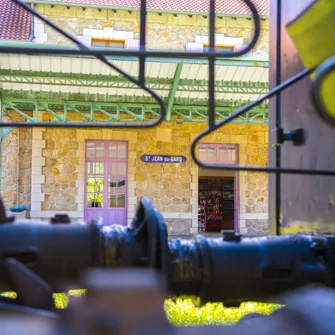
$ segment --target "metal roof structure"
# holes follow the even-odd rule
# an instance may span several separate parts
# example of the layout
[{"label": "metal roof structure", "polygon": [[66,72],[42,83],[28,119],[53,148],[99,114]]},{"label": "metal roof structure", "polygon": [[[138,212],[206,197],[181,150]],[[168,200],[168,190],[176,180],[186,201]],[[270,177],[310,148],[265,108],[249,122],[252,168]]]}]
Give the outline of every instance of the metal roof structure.
[{"label": "metal roof structure", "polygon": [[[0,54],[0,82],[2,86],[2,105],[3,109],[31,121],[38,116],[31,111],[46,111],[52,115],[51,121],[61,121],[65,110],[79,113],[83,121],[87,120],[142,121],[151,120],[159,115],[159,105],[144,91],[98,60],[90,57],[45,56],[29,55],[18,55]],[[186,59],[148,59],[146,70],[146,84],[164,99],[168,108],[168,121],[192,121],[207,122],[208,66],[206,61]],[[267,62],[256,57],[246,57],[239,60],[221,59],[216,66],[216,99],[218,120],[227,117],[234,109],[257,99],[268,91],[268,69]],[[117,66],[134,77],[138,75],[138,62],[133,58],[118,58],[114,59],[110,57]],[[236,122],[267,122],[267,105],[264,105],[244,118],[236,120]]]},{"label": "metal roof structure", "polygon": [[[4,54],[0,56],[0,80],[3,84],[3,90],[43,91],[88,94],[102,94],[123,96],[145,96],[143,91],[131,83],[100,61],[95,59],[47,56],[8,55]],[[175,98],[207,99],[208,64],[184,64],[182,60],[178,63],[148,62],[146,69],[146,75],[147,81],[163,99],[167,97],[173,83],[178,64],[183,64],[179,78],[179,86],[176,92]],[[241,67],[236,64],[229,65],[217,65],[216,77],[217,85],[217,93],[216,98],[219,100],[250,101],[258,98],[267,90],[268,68],[264,67],[245,66]],[[134,60],[116,60],[112,62],[124,71],[136,78],[138,71],[138,62]]]},{"label": "metal roof structure", "polygon": [[[8,41],[0,41],[0,49],[6,45],[25,49],[24,54],[1,54],[0,59],[1,107],[1,120],[5,114],[11,119],[19,119],[23,121],[36,121],[39,117],[40,112],[49,113],[49,122],[70,121],[70,115],[75,118],[81,116],[81,120],[106,121],[110,120],[119,121],[128,120],[132,122],[152,120],[159,117],[160,109],[153,97],[93,57],[75,56],[76,47],[67,46],[49,45],[53,53],[48,55],[37,53],[46,46],[28,42],[15,42],[15,40],[30,40],[30,33],[33,22],[29,14],[10,0],[0,0],[0,17],[2,24],[0,30],[0,38]],[[156,92],[167,104],[167,121],[188,121],[207,122],[208,88],[208,59],[187,59],[181,56],[177,59],[158,59],[153,51],[147,55],[146,78],[147,86]],[[218,121],[224,119],[237,107],[255,100],[267,91],[268,62],[254,57],[242,57],[242,59],[216,59],[216,104]],[[172,0],[168,2],[160,0],[147,0],[147,10],[163,12],[196,14],[207,13],[209,9],[209,0]],[[71,4],[84,6],[139,10],[141,0],[29,0],[28,3],[46,3],[62,5]],[[132,53],[121,53],[117,49],[112,56],[106,56],[119,68],[133,77],[137,77],[139,65],[137,58],[129,57]],[[243,0],[219,0],[216,4],[216,13],[231,15],[250,15],[250,11]],[[267,122],[267,109],[264,103],[257,111],[235,121],[237,122]],[[253,0],[261,16],[269,13],[269,0]],[[65,50],[73,50],[73,55],[59,54]]]}]

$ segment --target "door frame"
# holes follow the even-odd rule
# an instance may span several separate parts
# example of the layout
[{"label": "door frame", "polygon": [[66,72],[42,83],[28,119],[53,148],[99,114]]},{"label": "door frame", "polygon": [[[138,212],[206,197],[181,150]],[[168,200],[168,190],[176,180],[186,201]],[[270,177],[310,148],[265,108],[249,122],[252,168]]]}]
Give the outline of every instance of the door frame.
[{"label": "door frame", "polygon": [[[239,192],[239,175],[238,171],[235,171],[234,174],[234,229],[236,233],[238,231],[239,215],[239,199],[240,201]],[[203,143],[199,143],[198,146],[198,152],[199,154],[199,150],[202,146],[209,145],[213,145],[216,147],[222,146],[227,147],[234,148],[235,150],[235,161],[234,163],[227,161],[223,162],[219,162],[221,163],[231,165],[238,165],[239,163],[239,144],[221,143],[212,143],[207,142]],[[216,161],[207,161],[203,163],[205,163],[214,164],[218,162]]]},{"label": "door frame", "polygon": [[[84,220],[86,220],[87,200],[87,187],[86,183],[87,175],[87,159],[86,152],[87,154],[86,145],[89,142],[100,142],[109,143],[124,144],[126,148],[126,156],[125,161],[126,165],[125,178],[126,182],[125,193],[125,209],[124,207],[125,215],[125,225],[127,225],[128,215],[128,165],[129,161],[128,148],[128,141],[103,140],[99,139],[100,140],[86,139],[84,143],[85,144],[84,155],[84,212]],[[104,183],[107,187],[104,186],[104,194],[107,189],[107,196],[103,196],[106,200],[108,205],[109,201],[108,196],[108,164],[112,162],[119,161],[116,159],[104,158],[103,162],[106,164],[104,171],[104,179],[106,178],[106,172],[107,174],[107,180],[104,180]],[[105,155],[107,149],[105,147]],[[99,163],[99,160],[94,161]],[[109,208],[107,206],[107,211]]]}]

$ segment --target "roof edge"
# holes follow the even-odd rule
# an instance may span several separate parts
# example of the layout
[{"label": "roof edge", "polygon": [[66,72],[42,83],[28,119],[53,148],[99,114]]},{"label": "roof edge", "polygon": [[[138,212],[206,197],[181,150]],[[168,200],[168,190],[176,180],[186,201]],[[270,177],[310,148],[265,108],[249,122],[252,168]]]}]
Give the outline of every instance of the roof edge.
[{"label": "roof edge", "polygon": [[[110,9],[139,11],[141,9],[137,7],[117,6],[113,6],[93,4],[81,3],[71,2],[67,2],[47,0],[22,0],[26,3],[39,4],[43,4],[61,6],[85,7],[89,8]],[[192,15],[199,16],[209,15],[209,12],[200,12],[188,11],[170,10],[160,9],[148,8],[147,11],[155,13],[176,14]],[[251,14],[240,14],[220,13],[216,13],[216,16],[235,17],[248,18],[254,16]],[[268,19],[270,15],[260,15],[260,19]]]},{"label": "roof edge", "polygon": [[[43,49],[45,48],[57,50],[64,50],[64,54],[57,54],[57,56],[62,57],[75,57],[96,58],[93,56],[82,56],[66,54],[66,51],[79,50],[77,46],[71,45],[47,44],[29,42],[25,41],[16,41],[0,40],[0,54],[6,54],[6,52],[1,51],[1,48],[11,47],[16,48],[24,48],[35,49],[39,56],[56,56],[49,53],[47,54],[43,53]],[[221,58],[216,61],[216,65],[246,66],[253,67],[269,67],[269,56],[241,56],[234,58]],[[151,62],[172,63],[205,64],[209,63],[207,59],[192,58],[158,57],[148,57],[147,61]],[[107,56],[108,59],[118,60],[133,61],[138,61],[138,58],[134,56]],[[98,50],[103,50],[105,49],[99,48],[92,48]]]}]

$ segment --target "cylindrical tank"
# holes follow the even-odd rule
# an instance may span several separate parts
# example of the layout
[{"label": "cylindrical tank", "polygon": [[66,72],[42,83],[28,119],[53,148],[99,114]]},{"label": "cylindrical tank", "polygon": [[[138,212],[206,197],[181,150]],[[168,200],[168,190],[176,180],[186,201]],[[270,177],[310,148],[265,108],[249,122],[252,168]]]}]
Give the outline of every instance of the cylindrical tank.
[{"label": "cylindrical tank", "polygon": [[[166,226],[161,214],[148,208],[145,217],[152,217],[146,221],[136,219],[130,227],[114,225],[106,228],[96,222],[84,224],[70,223],[13,222],[0,225],[0,291],[17,290],[18,277],[29,276],[28,268],[57,291],[64,291],[64,282],[78,287],[80,275],[89,267],[151,267],[160,271],[170,295],[194,295],[200,297],[203,302],[223,302],[227,305],[237,305],[244,301],[267,301],[281,293],[307,284],[315,283],[333,287],[334,283],[333,260],[331,256],[335,241],[321,236],[302,235],[247,239],[241,240],[239,235],[226,235],[218,239],[209,239],[199,236],[193,240],[168,240]],[[25,270],[18,268],[18,260]]]}]

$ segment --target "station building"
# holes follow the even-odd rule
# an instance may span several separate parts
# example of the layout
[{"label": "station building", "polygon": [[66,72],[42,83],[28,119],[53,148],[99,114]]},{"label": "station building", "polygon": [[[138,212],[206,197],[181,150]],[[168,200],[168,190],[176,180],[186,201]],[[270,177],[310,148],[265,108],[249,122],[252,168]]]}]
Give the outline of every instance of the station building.
[{"label": "station building", "polygon": [[[72,220],[88,220],[100,216],[106,224],[127,224],[133,218],[140,196],[148,196],[165,218],[171,235],[189,235],[212,227],[205,224],[216,212],[219,198],[223,228],[236,230],[245,235],[266,235],[268,228],[268,196],[267,175],[259,173],[235,172],[199,168],[192,159],[190,149],[192,141],[208,127],[208,63],[205,59],[185,58],[148,58],[146,68],[146,84],[165,101],[167,108],[167,119],[157,127],[146,129],[99,128],[99,122],[126,122],[130,124],[156,121],[161,109],[152,96],[95,58],[53,55],[41,55],[29,52],[25,54],[0,54],[1,114],[2,121],[43,122],[47,127],[33,128],[3,128],[1,135],[1,195],[8,209],[14,205],[26,205],[27,209],[22,215],[30,219],[48,220],[56,214],[67,212]],[[251,13],[241,0],[231,0],[218,3],[216,23],[216,49],[224,55],[216,63],[216,120],[222,120],[246,103],[255,100],[268,91],[268,57],[269,53],[268,30],[269,0],[255,1],[261,17],[262,26],[260,39],[254,49],[242,58],[228,58],[225,54],[244,48],[250,41],[254,31]],[[139,48],[139,7],[130,0],[121,2],[114,0],[65,0],[60,3],[54,0],[39,0],[29,4],[44,16],[75,36],[88,46],[98,48],[134,50]],[[147,19],[147,50],[153,50],[206,52],[208,45],[208,5],[206,1],[170,1],[163,6],[159,0],[149,1]],[[213,164],[236,164],[266,166],[267,162],[268,138],[268,105],[265,103],[203,138],[196,151],[201,161]],[[74,49],[71,43],[44,23],[25,12],[9,0],[0,0],[0,21],[6,23],[0,26],[0,46],[13,46],[39,49],[45,47]],[[114,55],[107,57],[111,62],[132,76],[138,76],[139,65],[136,57]],[[50,122],[97,122],[97,128],[51,128]],[[212,213],[204,210],[204,202],[211,202]]]}]

